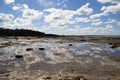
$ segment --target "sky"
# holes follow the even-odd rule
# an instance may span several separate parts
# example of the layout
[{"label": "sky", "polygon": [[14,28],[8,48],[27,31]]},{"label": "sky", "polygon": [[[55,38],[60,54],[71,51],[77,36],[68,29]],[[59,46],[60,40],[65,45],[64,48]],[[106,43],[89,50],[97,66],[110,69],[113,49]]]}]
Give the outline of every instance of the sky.
[{"label": "sky", "polygon": [[0,0],[0,28],[20,29],[30,29],[39,31],[51,34],[68,35],[120,35],[120,0]]}]

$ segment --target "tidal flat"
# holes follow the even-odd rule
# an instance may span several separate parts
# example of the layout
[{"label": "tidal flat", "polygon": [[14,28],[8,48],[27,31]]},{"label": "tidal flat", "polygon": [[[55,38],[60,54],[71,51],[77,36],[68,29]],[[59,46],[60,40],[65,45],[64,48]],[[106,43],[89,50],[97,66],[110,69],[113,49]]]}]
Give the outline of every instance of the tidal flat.
[{"label": "tidal flat", "polygon": [[42,37],[44,38],[36,37],[0,37],[0,80],[120,80],[120,37],[53,37]]}]

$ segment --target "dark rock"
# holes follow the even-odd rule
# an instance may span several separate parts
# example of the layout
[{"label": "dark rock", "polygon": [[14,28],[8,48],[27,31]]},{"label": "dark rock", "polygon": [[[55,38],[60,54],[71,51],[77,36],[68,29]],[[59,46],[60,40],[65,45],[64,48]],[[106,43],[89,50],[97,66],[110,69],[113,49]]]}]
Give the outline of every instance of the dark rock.
[{"label": "dark rock", "polygon": [[47,77],[45,78],[47,79],[51,79],[51,77],[49,76]]},{"label": "dark rock", "polygon": [[27,48],[26,51],[32,51],[34,49],[32,48]]},{"label": "dark rock", "polygon": [[114,48],[112,49],[119,47],[115,45],[112,45],[111,48]]},{"label": "dark rock", "polygon": [[15,59],[16,58],[20,59],[24,57],[21,55],[15,55]]},{"label": "dark rock", "polygon": [[87,80],[85,77],[81,76],[77,76],[72,80]]},{"label": "dark rock", "polygon": [[39,48],[39,50],[45,50],[45,48]]},{"label": "dark rock", "polygon": [[72,46],[72,44],[69,44],[69,46]]},{"label": "dark rock", "polygon": [[53,79],[49,76],[43,78],[46,80]]}]

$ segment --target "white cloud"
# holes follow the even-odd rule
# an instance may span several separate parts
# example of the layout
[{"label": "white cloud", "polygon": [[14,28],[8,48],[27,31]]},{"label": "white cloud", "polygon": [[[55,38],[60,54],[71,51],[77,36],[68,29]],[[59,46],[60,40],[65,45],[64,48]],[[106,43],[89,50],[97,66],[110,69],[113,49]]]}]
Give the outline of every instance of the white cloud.
[{"label": "white cloud", "polygon": [[114,19],[110,19],[110,18],[104,23],[109,24],[115,23],[118,22]]},{"label": "white cloud", "polygon": [[17,17],[17,18],[10,22],[11,23],[3,24],[2,27],[5,28],[17,29],[15,28],[20,29],[26,29],[37,30],[39,29],[35,29],[37,28],[33,25],[35,24],[32,24],[32,21],[28,19],[21,18]]},{"label": "white cloud", "polygon": [[11,8],[16,11],[17,10],[23,11],[24,9],[28,9],[29,8],[27,4],[21,4],[23,5],[20,4],[17,4]]},{"label": "white cloud", "polygon": [[47,7],[53,6],[55,3],[53,1],[49,0],[38,0],[38,1],[42,6]]},{"label": "white cloud", "polygon": [[104,3],[111,2],[111,0],[98,0],[99,2]]},{"label": "white cloud", "polygon": [[21,18],[20,19],[19,17],[15,19],[14,22],[14,26],[23,27],[21,26],[25,27],[33,24],[32,23],[30,20]]},{"label": "white cloud", "polygon": [[95,22],[90,25],[98,26],[102,24],[104,22],[102,21],[98,21],[100,22]]},{"label": "white cloud", "polygon": [[65,4],[62,6],[65,8],[69,7]]},{"label": "white cloud", "polygon": [[67,26],[69,24],[73,24],[72,19],[72,18],[74,15],[75,14],[74,11],[66,10],[59,9],[52,8],[45,10],[51,14],[45,16],[45,22],[49,23],[50,25],[57,26]]},{"label": "white cloud", "polygon": [[[120,22],[113,19],[108,20],[110,21],[105,22],[106,24],[106,26],[105,27],[100,24],[103,24],[103,22],[100,18],[103,16],[107,16],[109,12],[114,13],[115,13],[119,11],[120,4],[113,2],[116,3],[111,6],[109,6],[105,7],[105,6],[101,8],[102,13],[100,13],[94,14],[89,17],[82,17],[85,15],[90,15],[93,11],[93,9],[88,6],[91,4],[87,3],[79,8],[80,9],[74,10],[69,10],[53,8],[49,8],[44,10],[43,12],[38,10],[32,9],[30,9],[28,5],[24,4],[22,5],[18,4],[12,7],[12,9],[16,11],[20,11],[21,13],[21,17],[17,17],[16,20],[12,14],[6,14],[0,13],[0,22],[4,27],[19,28],[29,29],[38,30],[44,31],[48,33],[62,34],[75,35],[87,35],[92,34],[90,35],[109,34],[117,34],[119,33],[119,29],[118,31],[114,30],[114,29],[111,25],[113,24],[111,23],[116,23],[116,25],[120,26]],[[33,22],[33,21],[40,20],[42,16],[42,19],[44,14],[44,18],[43,23],[45,23],[45,25],[42,25],[43,27],[38,28],[38,25],[36,28],[35,26]],[[83,27],[77,26],[73,27],[75,25],[71,25],[73,26],[71,27],[67,27],[72,24],[76,24],[80,22],[81,23],[87,23],[93,25],[94,25],[94,27],[84,27],[81,25]],[[48,3],[46,4],[43,5],[43,2],[42,4],[44,7],[48,7],[48,5],[47,4],[50,6],[54,5],[53,3],[49,3],[49,0]],[[103,4],[111,1],[106,1],[104,0]],[[47,1],[45,0],[39,0],[39,2],[42,1]],[[102,26],[100,27],[95,27],[95,26],[99,26],[100,25]],[[66,1],[68,0],[64,0]]]},{"label": "white cloud", "polygon": [[93,19],[95,18],[99,18],[103,16],[109,15],[109,13],[113,13],[114,14],[120,11],[120,0],[96,0],[99,2],[104,4],[107,3],[112,3],[112,5],[106,6],[102,6],[101,11],[104,11],[101,13],[95,14],[89,17],[92,19],[93,17]]},{"label": "white cloud", "polygon": [[120,0],[96,0],[99,2],[104,4],[107,3],[120,3]]},{"label": "white cloud", "polygon": [[111,24],[115,24],[116,26],[120,26],[120,21],[118,21],[114,19],[109,18],[109,19],[104,23],[108,25]]},{"label": "white cloud", "polygon": [[15,2],[15,0],[4,0],[5,5],[6,4],[10,4]]},{"label": "white cloud", "polygon": [[75,18],[76,22],[84,22],[85,23],[90,22],[90,19],[82,17],[79,17]]},{"label": "white cloud", "polygon": [[21,5],[17,4],[17,5],[12,7],[13,10],[20,10],[22,13],[22,17],[28,19],[33,20],[31,21],[36,20],[40,19],[43,14],[43,13],[38,10],[32,9],[29,8],[28,5],[25,4]]},{"label": "white cloud", "polygon": [[90,19],[90,22],[97,22],[101,21],[101,19]]},{"label": "white cloud", "polygon": [[[114,6],[113,4],[109,6],[103,6],[101,9],[102,12],[100,13],[94,14],[89,17],[91,20],[92,24],[90,25],[100,25],[102,23],[100,22],[99,22],[95,23],[97,22],[92,22],[92,20],[99,19],[104,16],[106,16],[110,14],[110,13],[114,13],[114,14],[120,11],[120,1],[118,0],[97,0],[100,2],[104,4],[105,3],[114,3]],[[108,24],[109,23],[113,23],[114,21],[113,20],[109,22],[104,22]]]},{"label": "white cloud", "polygon": [[89,35],[89,34],[94,35],[102,35],[106,34],[107,35],[111,35],[112,34],[113,35],[117,33],[119,33],[119,31],[114,30],[112,26],[110,25],[106,25],[106,27],[96,27],[98,28],[92,27],[79,27],[79,26],[75,28],[73,28],[73,31],[70,31],[74,33],[72,34],[76,33],[76,35],[82,35],[80,34],[86,35],[84,34]]},{"label": "white cloud", "polygon": [[93,11],[93,9],[88,7],[90,4],[91,3],[86,3],[86,4],[79,8],[76,12],[76,14],[82,15],[83,14],[87,14],[88,15],[92,13]]},{"label": "white cloud", "polygon": [[81,26],[67,27],[63,29],[65,30],[56,27],[48,26],[50,27],[45,27],[41,28],[41,30],[47,32],[47,33],[51,33],[65,35],[114,35],[119,34],[120,29],[119,31],[118,29],[117,32],[111,25],[107,25],[104,27],[79,27]]},{"label": "white cloud", "polygon": [[2,24],[6,24],[12,21],[14,17],[12,14],[8,14],[0,13],[0,23]]},{"label": "white cloud", "polygon": [[12,8],[13,10],[17,10],[21,7],[16,6],[13,6]]},{"label": "white cloud", "polygon": [[81,20],[85,20],[82,22],[86,22],[90,21],[86,18],[80,18],[82,17],[77,18],[79,17],[75,18],[75,15],[79,15],[77,16],[81,15],[85,15],[86,14],[87,15],[91,13],[92,13],[93,9],[88,7],[89,5],[89,3],[87,3],[81,7],[77,10],[75,11],[71,10],[67,10],[52,8],[47,9],[43,12],[47,12],[47,15],[46,13],[44,21],[50,24],[50,25],[57,26],[63,26],[63,27],[67,26],[71,24],[73,24],[77,22],[81,22]]},{"label": "white cloud", "polygon": [[88,20],[91,22],[91,25],[98,26],[103,24],[103,21],[99,18],[93,18]]},{"label": "white cloud", "polygon": [[56,6],[63,9],[63,8],[67,8],[68,7],[66,3],[68,0],[57,0],[57,4],[54,5]]},{"label": "white cloud", "polygon": [[119,26],[120,26],[120,21],[116,24]]},{"label": "white cloud", "polygon": [[15,10],[20,11],[22,12],[22,16],[20,17],[16,17],[18,18],[13,19],[14,16],[10,14],[8,15],[9,14],[5,14],[1,17],[0,21],[6,23],[4,22],[9,22],[11,23],[3,24],[2,27],[6,28],[4,27],[9,28],[15,29],[16,28],[22,29],[20,28],[26,29],[30,29],[37,30],[33,23],[34,20],[39,20],[41,17],[43,13],[38,10],[32,9],[29,8],[28,5],[24,4],[22,5],[18,4],[12,7],[14,8],[11,9]]},{"label": "white cloud", "polygon": [[[62,3],[64,3],[68,1],[69,0],[62,0]],[[60,1],[61,0],[59,0],[59,1]]]},{"label": "white cloud", "polygon": [[102,17],[103,16],[109,15],[105,13],[97,13],[99,14],[94,14],[89,17],[92,19],[98,19]]},{"label": "white cloud", "polygon": [[115,4],[117,5],[106,6],[108,7],[104,6],[100,9],[105,13],[110,13],[108,12],[115,13],[119,11],[120,11],[120,4]]},{"label": "white cloud", "polygon": [[23,15],[21,15],[25,18],[33,20],[37,20],[40,19],[43,13],[38,11],[39,10],[30,9],[27,9],[23,10]]}]

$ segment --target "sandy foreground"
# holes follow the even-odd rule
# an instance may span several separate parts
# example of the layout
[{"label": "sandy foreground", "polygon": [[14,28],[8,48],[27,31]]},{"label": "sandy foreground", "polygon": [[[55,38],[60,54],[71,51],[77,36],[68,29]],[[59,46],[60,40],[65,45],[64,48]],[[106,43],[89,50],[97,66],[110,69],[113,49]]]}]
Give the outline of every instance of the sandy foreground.
[{"label": "sandy foreground", "polygon": [[29,37],[0,37],[0,80],[120,80],[120,38],[90,38],[70,37],[65,37],[49,38]]}]

